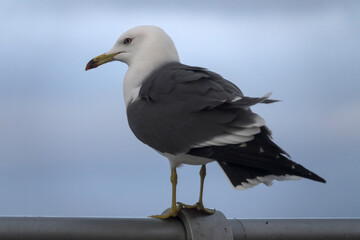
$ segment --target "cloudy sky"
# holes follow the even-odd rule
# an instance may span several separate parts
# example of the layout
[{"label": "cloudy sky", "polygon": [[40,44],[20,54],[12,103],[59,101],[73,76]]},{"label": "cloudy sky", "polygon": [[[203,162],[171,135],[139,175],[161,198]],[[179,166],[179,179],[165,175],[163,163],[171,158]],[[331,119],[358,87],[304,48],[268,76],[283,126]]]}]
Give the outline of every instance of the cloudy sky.
[{"label": "cloudy sky", "polygon": [[[260,186],[244,191],[236,191],[229,183],[219,166],[215,163],[208,164],[208,172],[204,191],[205,205],[222,211],[229,217],[245,218],[296,217],[360,217],[360,173],[360,66],[360,1],[267,1],[242,1],[41,1],[0,1],[0,215],[71,216],[112,216],[141,217],[160,213],[169,206],[171,197],[170,172],[167,160],[137,140],[128,128],[122,91],[122,81],[128,66],[117,62],[110,63],[88,72],[84,71],[86,63],[92,58],[110,49],[120,34],[130,28],[139,25],[156,25],[162,27],[173,39],[183,63],[205,67],[217,72],[240,87],[247,96],[260,96],[273,91],[273,97],[283,101],[272,105],[255,106],[253,110],[263,116],[274,133],[274,140],[297,161],[326,179],[329,183],[323,184],[308,180],[277,182],[271,187]],[[184,166],[179,169],[178,201],[189,203],[197,202],[199,186],[198,166]]]}]

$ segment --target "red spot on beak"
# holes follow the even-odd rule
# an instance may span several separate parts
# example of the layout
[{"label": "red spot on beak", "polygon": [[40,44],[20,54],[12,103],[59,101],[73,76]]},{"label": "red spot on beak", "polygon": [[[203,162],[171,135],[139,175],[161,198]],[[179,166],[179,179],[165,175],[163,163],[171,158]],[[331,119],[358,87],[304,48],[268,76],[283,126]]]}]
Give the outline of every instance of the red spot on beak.
[{"label": "red spot on beak", "polygon": [[93,59],[91,60],[90,60],[86,66],[85,70],[87,71],[87,70],[95,68],[98,66],[98,62],[94,61],[94,59]]}]

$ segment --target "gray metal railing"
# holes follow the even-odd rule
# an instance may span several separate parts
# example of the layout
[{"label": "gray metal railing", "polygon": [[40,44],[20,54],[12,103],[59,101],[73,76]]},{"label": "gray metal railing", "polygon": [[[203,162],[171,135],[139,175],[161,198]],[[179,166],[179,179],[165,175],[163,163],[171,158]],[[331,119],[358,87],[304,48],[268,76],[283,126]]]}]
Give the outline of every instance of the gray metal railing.
[{"label": "gray metal railing", "polygon": [[334,239],[338,240],[343,239],[360,239],[360,219],[257,219],[253,220],[239,219],[226,219],[224,215],[219,211],[215,214],[210,216],[206,216],[188,211],[182,211],[181,217],[167,220],[162,220],[146,218],[76,218],[54,217],[0,217],[0,239],[25,239],[29,240],[34,239],[52,239],[50,240],[65,239],[69,240],[76,239],[83,239],[120,240],[124,239],[129,240],[142,239],[153,240],[182,240],[219,239],[223,240],[230,239],[238,240],[242,239],[251,240],[274,239],[274,240],[321,239],[329,240]]}]

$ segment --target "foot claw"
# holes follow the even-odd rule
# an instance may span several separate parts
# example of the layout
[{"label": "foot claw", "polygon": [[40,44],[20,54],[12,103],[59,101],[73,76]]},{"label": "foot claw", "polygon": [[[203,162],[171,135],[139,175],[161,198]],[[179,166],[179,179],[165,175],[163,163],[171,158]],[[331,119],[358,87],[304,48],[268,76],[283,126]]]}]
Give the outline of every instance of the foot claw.
[{"label": "foot claw", "polygon": [[208,214],[212,214],[216,212],[216,210],[214,209],[209,209],[204,207],[203,203],[199,203],[199,202],[193,205],[188,205],[180,202],[176,203],[182,208],[189,209],[194,209],[194,207],[197,211],[202,212]]}]

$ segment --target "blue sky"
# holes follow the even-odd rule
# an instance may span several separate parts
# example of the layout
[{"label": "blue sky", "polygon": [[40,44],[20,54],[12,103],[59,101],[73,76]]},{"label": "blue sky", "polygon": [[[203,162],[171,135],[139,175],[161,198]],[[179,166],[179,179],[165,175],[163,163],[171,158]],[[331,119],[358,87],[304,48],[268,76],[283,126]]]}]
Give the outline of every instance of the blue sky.
[{"label": "blue sky", "polygon": [[[127,66],[121,63],[110,63],[88,72],[84,71],[86,63],[92,58],[110,49],[120,34],[130,28],[139,25],[156,25],[162,27],[173,39],[183,63],[205,67],[217,72],[240,87],[247,96],[260,96],[273,91],[273,97],[283,101],[272,105],[255,106],[253,110],[263,116],[273,131],[275,142],[291,154],[292,158],[326,179],[329,183],[321,184],[307,180],[276,182],[270,187],[260,186],[244,191],[236,191],[229,183],[219,166],[215,163],[208,164],[208,172],[204,191],[205,205],[223,211],[228,217],[249,218],[276,217],[354,217],[360,215],[359,199],[360,139],[360,67],[360,5],[358,1],[201,1],[133,1],[129,2],[109,1],[1,1],[0,8],[0,215],[71,216],[116,216],[141,217],[159,213],[170,205],[171,192],[169,178],[170,172],[167,160],[137,140],[128,128],[122,91],[122,82]],[[178,201],[189,203],[197,202],[199,186],[198,167],[184,165],[179,171]]]}]

